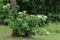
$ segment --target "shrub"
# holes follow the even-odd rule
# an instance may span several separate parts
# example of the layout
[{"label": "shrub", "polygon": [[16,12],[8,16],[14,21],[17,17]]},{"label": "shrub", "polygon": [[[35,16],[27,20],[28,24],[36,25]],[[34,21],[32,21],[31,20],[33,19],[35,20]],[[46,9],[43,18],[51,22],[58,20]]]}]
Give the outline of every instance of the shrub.
[{"label": "shrub", "polygon": [[42,27],[40,26],[41,22],[47,21],[46,20],[47,17],[43,15],[30,15],[26,14],[26,11],[22,11],[24,12],[19,12],[16,18],[17,19],[12,19],[9,24],[10,28],[11,27],[13,31],[13,36],[24,36],[22,37],[26,36],[25,37],[31,36],[35,34],[35,30],[39,27]]},{"label": "shrub", "polygon": [[9,3],[5,5],[1,4],[0,7],[0,20],[3,22],[0,22],[1,23],[3,23],[4,19],[6,19],[8,16],[11,9],[11,5]]}]

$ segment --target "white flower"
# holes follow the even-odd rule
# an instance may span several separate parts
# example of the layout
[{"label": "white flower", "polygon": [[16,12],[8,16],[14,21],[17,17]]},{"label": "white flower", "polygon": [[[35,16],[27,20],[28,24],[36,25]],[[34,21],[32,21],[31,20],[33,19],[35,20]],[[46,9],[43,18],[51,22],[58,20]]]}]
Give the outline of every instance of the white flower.
[{"label": "white flower", "polygon": [[42,18],[42,16],[41,15],[37,15],[38,18]]},{"label": "white flower", "polygon": [[5,6],[4,4],[2,8],[7,8],[6,4]]},{"label": "white flower", "polygon": [[23,11],[23,13],[28,13],[25,11]]},{"label": "white flower", "polygon": [[44,18],[49,18],[46,16],[44,16]]},{"label": "white flower", "polygon": [[12,4],[8,3],[7,6],[10,6]]},{"label": "white flower", "polygon": [[18,12],[18,14],[22,14],[22,12]]}]

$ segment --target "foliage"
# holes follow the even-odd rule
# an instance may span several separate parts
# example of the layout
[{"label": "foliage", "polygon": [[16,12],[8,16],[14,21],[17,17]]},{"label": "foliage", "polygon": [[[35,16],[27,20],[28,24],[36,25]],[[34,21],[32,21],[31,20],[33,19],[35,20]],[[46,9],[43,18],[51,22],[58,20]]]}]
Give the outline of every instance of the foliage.
[{"label": "foliage", "polygon": [[[17,4],[19,5],[19,10],[17,11],[21,11],[25,10],[30,14],[43,14],[49,17],[48,19],[48,21],[52,21],[55,22],[60,20],[60,16],[59,18],[60,12],[60,0],[17,0]],[[3,4],[4,3],[5,4],[10,2],[10,0],[4,0]],[[51,16],[49,16],[49,15],[50,15]],[[52,19],[52,17],[53,17],[53,18]],[[56,20],[55,21],[55,19],[56,19]]]},{"label": "foliage", "polygon": [[[20,7],[19,11],[23,11],[23,10],[26,10],[29,14],[43,14],[49,17],[48,19],[48,21],[54,21],[55,22],[55,21],[59,21],[60,19],[58,15],[60,15],[60,1],[59,0],[28,0],[28,3],[27,0],[25,0],[25,2],[23,0],[17,0],[17,2]],[[55,15],[53,16],[53,15]],[[51,15],[50,14],[51,14]],[[49,16],[50,15],[50,16]],[[52,18],[53,17],[53,18]],[[56,19],[56,20],[55,20]]]},{"label": "foliage", "polygon": [[[10,3],[8,3],[5,5],[4,6],[2,2],[1,1],[0,8],[0,21],[1,19],[0,23],[2,21],[6,18],[7,18],[9,13],[11,9],[11,7]],[[2,22],[2,23],[3,23],[4,22]]]},{"label": "foliage", "polygon": [[50,17],[46,20],[48,21],[48,19],[51,23],[51,21],[54,22],[60,22],[60,14],[52,14],[54,15],[50,14],[47,16]]},{"label": "foliage", "polygon": [[[8,26],[5,26],[5,25],[0,25],[0,36],[1,37],[0,40],[19,40],[20,39],[20,40],[25,40],[26,39],[26,40],[55,40],[56,39],[56,40],[60,40],[60,32],[57,31],[57,32],[55,30],[59,30],[60,31],[60,23],[59,24],[58,23],[57,24],[50,24],[50,25],[46,26],[46,28],[50,33],[49,35],[43,35],[42,36],[37,34],[37,35],[33,36],[31,38],[22,38],[22,37],[17,38],[17,37],[14,37],[15,38],[11,37],[11,33],[12,33],[11,29]],[[53,29],[55,32],[53,32]],[[40,29],[41,30],[41,28]],[[44,28],[44,27],[43,27]],[[51,29],[52,29],[52,30]],[[43,31],[43,30],[42,31]],[[50,30],[51,30],[51,31]],[[43,34],[44,34],[44,33]]]},{"label": "foliage", "polygon": [[40,22],[41,24],[41,20],[42,22],[46,21],[46,19],[47,17],[43,15],[30,15],[26,14],[26,11],[22,11],[24,12],[19,12],[16,18],[17,19],[12,19],[9,24],[10,28],[11,27],[13,31],[13,36],[26,36],[24,37],[29,36],[30,36],[35,34],[35,30],[39,27],[41,27]]},{"label": "foliage", "polygon": [[[23,11],[23,12],[19,12],[19,13],[17,13],[17,15],[16,15],[15,10],[17,10],[17,8],[13,11],[13,13],[11,12],[11,5],[9,4],[10,0],[0,0],[0,23],[3,23],[1,21],[4,21],[4,23],[9,24],[10,27],[12,28],[13,31],[13,34],[15,34],[16,36],[29,36],[33,34],[36,34],[34,33],[36,29],[37,30],[37,27],[40,27],[42,26],[45,25],[45,22],[50,22],[51,21],[55,22],[55,21],[60,21],[60,1],[59,0],[17,0],[17,3],[19,5],[19,10],[18,11]],[[47,17],[46,16],[48,16],[48,18],[47,21],[46,20]],[[26,11],[23,11],[23,10],[26,10]],[[27,11],[27,14],[26,14],[26,11]],[[45,16],[45,15],[47,15]],[[8,4],[7,4],[8,3]],[[12,13],[12,14],[11,13]],[[29,15],[30,14],[30,15]],[[16,34],[15,34],[16,33]]]}]

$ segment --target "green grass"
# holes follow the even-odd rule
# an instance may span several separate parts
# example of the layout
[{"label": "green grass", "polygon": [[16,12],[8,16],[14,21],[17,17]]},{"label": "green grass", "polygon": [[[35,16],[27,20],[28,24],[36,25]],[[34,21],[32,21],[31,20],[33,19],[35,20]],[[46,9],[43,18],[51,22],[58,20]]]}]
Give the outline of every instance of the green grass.
[{"label": "green grass", "polygon": [[0,40],[60,40],[60,23],[56,23],[58,24],[52,24],[48,25],[45,27],[44,28],[48,30],[50,33],[49,35],[41,35],[43,36],[39,35],[36,35],[30,38],[24,38],[18,37],[20,38],[16,37],[13,37],[15,38],[11,37],[12,31],[9,27],[4,25],[0,25]]}]

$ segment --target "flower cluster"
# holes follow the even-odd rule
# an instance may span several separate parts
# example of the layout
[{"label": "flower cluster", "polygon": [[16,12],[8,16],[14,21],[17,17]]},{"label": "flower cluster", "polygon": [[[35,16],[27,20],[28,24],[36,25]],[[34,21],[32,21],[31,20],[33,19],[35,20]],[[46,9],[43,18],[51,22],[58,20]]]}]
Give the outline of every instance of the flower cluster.
[{"label": "flower cluster", "polygon": [[46,21],[46,20],[48,17],[44,15],[37,15],[37,17],[44,21]]},{"label": "flower cluster", "polygon": [[43,15],[37,15],[38,18],[44,18],[42,17],[47,18],[49,18],[47,16]]},{"label": "flower cluster", "polygon": [[9,7],[10,9],[11,4],[9,3],[5,5],[4,4],[2,8],[4,9]]},{"label": "flower cluster", "polygon": [[42,15],[37,15],[38,18],[42,18]]},{"label": "flower cluster", "polygon": [[28,13],[25,11],[21,12],[18,12],[18,14]]}]

